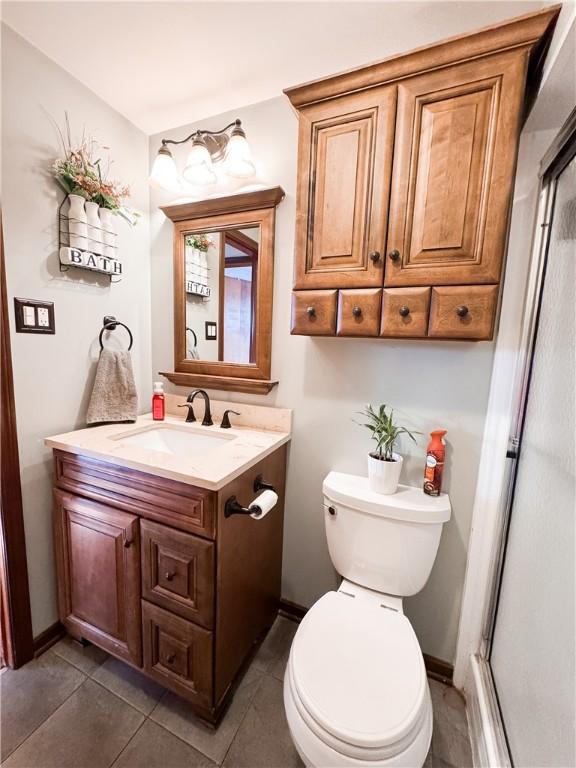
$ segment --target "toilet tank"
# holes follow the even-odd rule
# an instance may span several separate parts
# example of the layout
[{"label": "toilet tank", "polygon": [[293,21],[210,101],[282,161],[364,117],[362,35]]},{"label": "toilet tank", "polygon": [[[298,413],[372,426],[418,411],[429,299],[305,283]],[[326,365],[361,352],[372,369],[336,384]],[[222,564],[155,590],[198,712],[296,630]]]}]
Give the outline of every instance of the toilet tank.
[{"label": "toilet tank", "polygon": [[329,552],[336,570],[346,579],[373,590],[402,597],[416,594],[423,588],[430,574],[438,549],[443,524],[449,520],[452,511],[447,493],[436,497],[427,496],[420,488],[400,485],[396,494],[384,495],[371,491],[368,486],[368,478],[330,471],[323,483],[324,515]]}]

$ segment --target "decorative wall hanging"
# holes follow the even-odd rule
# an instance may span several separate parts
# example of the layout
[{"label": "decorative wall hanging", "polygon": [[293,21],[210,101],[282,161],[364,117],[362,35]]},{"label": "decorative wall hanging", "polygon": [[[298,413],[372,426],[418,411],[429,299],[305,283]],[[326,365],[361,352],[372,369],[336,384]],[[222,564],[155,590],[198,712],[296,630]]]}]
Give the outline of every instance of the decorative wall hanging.
[{"label": "decorative wall hanging", "polygon": [[207,253],[209,248],[214,245],[210,237],[204,234],[186,236],[185,246],[186,293],[200,296],[209,300],[211,293],[211,289],[209,285],[209,277],[210,269],[208,266]]},{"label": "decorative wall hanging", "polygon": [[120,215],[131,225],[136,224],[139,214],[125,206],[123,202],[130,194],[129,187],[108,178],[109,162],[107,170],[103,171],[101,159],[95,157],[96,150],[101,148],[94,139],[84,137],[78,147],[74,148],[72,144],[69,121],[66,113],[65,118],[66,135],[59,131],[64,156],[54,162],[53,169],[55,177],[68,195],[59,207],[59,255],[61,271],[67,271],[71,266],[110,275],[112,283],[121,279],[123,270],[116,243],[115,218]]}]

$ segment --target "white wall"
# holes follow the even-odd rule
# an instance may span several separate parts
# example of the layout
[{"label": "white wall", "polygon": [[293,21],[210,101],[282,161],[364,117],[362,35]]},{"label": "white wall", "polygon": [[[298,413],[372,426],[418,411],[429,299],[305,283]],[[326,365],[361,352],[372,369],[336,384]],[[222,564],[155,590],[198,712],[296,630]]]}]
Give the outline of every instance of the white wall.
[{"label": "white wall", "polygon": [[[114,314],[131,328],[134,335],[133,359],[141,410],[149,410],[151,368],[150,357],[150,284],[147,169],[147,140],[143,133],[58,66],[4,25],[2,29],[2,203],[9,306],[12,329],[12,348],[28,564],[34,635],[40,633],[57,619],[52,546],[51,452],[43,446],[43,437],[83,426],[98,350],[97,339],[104,314]],[[110,286],[108,278],[87,273],[60,273],[58,264],[57,209],[63,194],[49,173],[52,162],[60,155],[56,132],[48,115],[62,125],[66,109],[76,135],[84,129],[110,148],[114,163],[114,175],[132,186],[131,205],[144,213],[136,228],[131,230],[121,219],[118,223],[119,247],[125,270],[123,282]],[[48,336],[14,333],[12,296],[55,301],[56,335]]]},{"label": "white wall", "polygon": [[[228,399],[294,408],[294,430],[289,459],[282,594],[286,598],[308,607],[337,581],[326,549],[320,487],[325,474],[331,469],[365,474],[365,454],[371,449],[367,433],[354,423],[355,414],[366,402],[392,404],[406,423],[425,433],[439,426],[447,429],[448,452],[445,486],[453,502],[453,517],[444,530],[440,550],[429,582],[422,593],[404,603],[425,652],[451,662],[454,655],[469,532],[493,353],[492,343],[456,343],[344,339],[319,339],[290,336],[290,300],[293,266],[297,135],[297,119],[284,96],[201,121],[203,128],[218,129],[236,117],[241,118],[254,152],[269,182],[283,186],[287,196],[278,209],[276,232],[274,305],[272,336],[272,377],[280,383],[266,398],[226,394]],[[173,367],[172,351],[173,326],[172,305],[172,224],[157,207],[169,199],[154,191],[151,196],[152,278],[152,356],[154,372]],[[416,447],[404,442],[401,449],[408,455],[402,481],[421,485],[427,434]],[[183,137],[197,126],[189,125],[150,138],[150,161],[154,159],[161,138]],[[182,164],[185,153],[174,157]]]}]

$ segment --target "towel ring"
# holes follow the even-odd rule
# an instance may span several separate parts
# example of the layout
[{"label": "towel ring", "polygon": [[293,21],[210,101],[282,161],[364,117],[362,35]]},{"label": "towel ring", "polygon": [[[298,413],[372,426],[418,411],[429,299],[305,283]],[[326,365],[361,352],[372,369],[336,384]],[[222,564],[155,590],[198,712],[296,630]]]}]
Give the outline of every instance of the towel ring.
[{"label": "towel ring", "polygon": [[125,328],[129,336],[130,341],[129,344],[128,351],[132,350],[133,342],[133,336],[130,330],[127,325],[114,319],[110,317],[106,317],[103,326],[100,332],[99,337],[100,349],[103,350],[104,349],[103,340],[103,335],[106,330],[110,331],[115,330],[117,326],[121,326]]},{"label": "towel ring", "polygon": [[186,327],[186,331],[188,331],[193,334],[194,340],[194,346],[197,347],[198,343],[196,334],[192,328]]}]

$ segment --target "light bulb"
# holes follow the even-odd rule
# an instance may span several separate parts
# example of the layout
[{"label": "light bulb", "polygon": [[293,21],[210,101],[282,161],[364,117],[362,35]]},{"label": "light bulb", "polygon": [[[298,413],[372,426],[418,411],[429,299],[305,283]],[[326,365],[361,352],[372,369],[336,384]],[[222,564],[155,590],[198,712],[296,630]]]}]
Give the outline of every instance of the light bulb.
[{"label": "light bulb", "polygon": [[256,169],[252,161],[250,148],[243,131],[239,130],[232,133],[227,146],[226,157],[224,161],[224,170],[230,176],[238,178],[250,178],[256,174]]},{"label": "light bulb", "polygon": [[178,172],[170,151],[164,146],[162,146],[155,159],[149,179],[151,186],[173,192],[180,190],[180,182]]},{"label": "light bulb", "polygon": [[183,172],[183,176],[186,181],[194,185],[201,186],[205,186],[216,183],[217,178],[212,166],[212,160],[209,152],[203,140],[199,137],[193,140],[193,144],[187,159],[186,165]]}]

